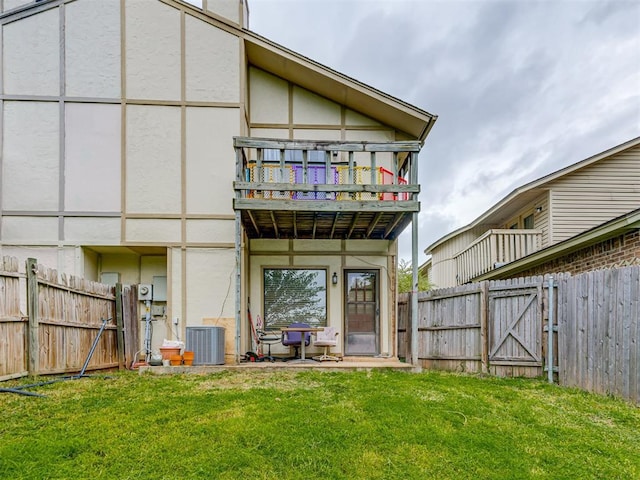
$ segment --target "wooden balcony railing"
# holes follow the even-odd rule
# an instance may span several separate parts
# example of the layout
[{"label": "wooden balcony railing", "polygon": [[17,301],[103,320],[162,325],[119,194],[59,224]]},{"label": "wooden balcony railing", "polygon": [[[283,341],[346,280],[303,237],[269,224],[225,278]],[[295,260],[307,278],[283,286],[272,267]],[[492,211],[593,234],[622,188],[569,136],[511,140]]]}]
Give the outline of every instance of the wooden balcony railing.
[{"label": "wooden balcony railing", "polygon": [[494,229],[486,232],[464,250],[455,256],[457,271],[457,284],[465,284],[475,278],[503,265],[517,260],[541,249],[542,239],[542,231],[534,229]]},{"label": "wooden balcony railing", "polygon": [[247,234],[251,237],[298,238],[371,238],[394,239],[410,220],[411,214],[419,211],[418,156],[421,146],[417,141],[382,142],[281,140],[249,137],[233,137],[236,156],[236,171],[234,209],[240,211]]},{"label": "wooden balcony railing", "polygon": [[241,137],[234,137],[237,167],[235,187],[239,198],[272,199],[356,201],[414,201],[413,194],[419,192],[419,186],[410,178],[416,159],[412,154],[420,150],[419,142],[330,142],[268,139]]}]

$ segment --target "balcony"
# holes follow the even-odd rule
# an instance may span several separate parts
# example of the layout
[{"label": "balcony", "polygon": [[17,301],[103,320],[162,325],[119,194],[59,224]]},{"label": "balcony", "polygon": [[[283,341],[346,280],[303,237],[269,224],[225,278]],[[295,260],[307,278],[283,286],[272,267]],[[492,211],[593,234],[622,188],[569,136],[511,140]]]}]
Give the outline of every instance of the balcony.
[{"label": "balcony", "polygon": [[240,213],[241,221],[248,238],[347,239],[375,239],[394,240],[411,221],[413,213],[419,211],[417,175],[417,161],[420,143],[416,141],[398,142],[339,142],[265,139],[261,138],[233,137],[236,154],[236,172],[234,210]]},{"label": "balcony", "polygon": [[458,284],[463,284],[471,281],[475,278],[503,265],[517,260],[541,249],[542,241],[542,231],[534,229],[494,229],[486,232],[465,249],[454,257],[456,263]]}]

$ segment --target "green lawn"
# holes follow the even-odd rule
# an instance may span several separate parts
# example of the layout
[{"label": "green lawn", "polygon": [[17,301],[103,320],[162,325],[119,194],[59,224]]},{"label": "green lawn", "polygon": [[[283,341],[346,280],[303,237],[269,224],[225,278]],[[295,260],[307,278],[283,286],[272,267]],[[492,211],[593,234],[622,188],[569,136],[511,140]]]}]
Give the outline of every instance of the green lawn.
[{"label": "green lawn", "polygon": [[537,380],[487,378],[430,372],[415,374],[389,371],[353,372],[271,372],[226,372],[212,375],[154,376],[125,372],[108,379],[94,377],[57,383],[34,389],[47,398],[0,393],[0,478],[237,479],[512,479],[540,478],[569,479],[640,479],[640,408],[622,401],[549,385]]}]

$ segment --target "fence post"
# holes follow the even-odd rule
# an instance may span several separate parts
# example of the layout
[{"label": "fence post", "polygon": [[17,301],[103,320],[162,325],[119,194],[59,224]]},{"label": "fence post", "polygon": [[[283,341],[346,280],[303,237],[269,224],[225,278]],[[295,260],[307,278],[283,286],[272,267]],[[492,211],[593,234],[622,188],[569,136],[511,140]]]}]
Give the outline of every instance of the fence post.
[{"label": "fence post", "polygon": [[553,276],[549,276],[547,281],[548,289],[548,310],[547,333],[547,358],[546,367],[548,380],[549,384],[554,382],[554,369],[553,365],[554,361],[553,354],[553,335],[555,330],[554,325],[554,311],[555,307],[554,298],[554,281]]},{"label": "fence post", "polygon": [[488,285],[488,281],[482,281],[480,285],[480,324],[481,358],[482,373],[489,373],[488,350],[489,337],[488,332],[488,296],[489,292]]},{"label": "fence post", "polygon": [[116,330],[117,340],[117,351],[119,367],[120,371],[125,368],[124,334],[123,323],[123,312],[122,289],[122,283],[117,283],[115,287],[115,308],[117,331]]},{"label": "fence post", "polygon": [[37,264],[37,260],[33,258],[28,258],[26,266],[27,280],[27,295],[28,325],[28,371],[30,375],[37,375],[39,371],[39,324],[38,315],[39,303],[38,298],[39,298],[37,274],[38,269]]}]

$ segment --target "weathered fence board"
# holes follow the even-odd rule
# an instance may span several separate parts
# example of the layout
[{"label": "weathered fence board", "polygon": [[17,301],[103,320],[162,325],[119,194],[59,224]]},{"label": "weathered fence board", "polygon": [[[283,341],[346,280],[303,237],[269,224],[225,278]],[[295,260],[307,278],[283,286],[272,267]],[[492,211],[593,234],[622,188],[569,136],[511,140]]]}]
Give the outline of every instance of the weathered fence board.
[{"label": "weathered fence board", "polygon": [[37,330],[36,339],[38,347],[37,360],[30,365],[31,373],[45,374],[62,373],[80,371],[104,320],[109,319],[106,327],[88,365],[87,370],[118,367],[114,287],[71,276],[62,275],[59,280],[56,270],[37,265],[34,273],[35,260],[30,258],[27,270],[27,276],[35,275],[35,282],[29,281],[27,285],[37,287],[37,292],[28,291],[29,296],[37,296],[37,300],[30,301],[29,304],[37,305]]},{"label": "weathered fence board", "polygon": [[6,257],[0,258],[0,381],[23,376],[27,374],[27,354],[25,341],[27,318],[20,310],[20,279],[25,277],[19,273],[17,258]]},{"label": "weathered fence board", "polygon": [[488,360],[492,374],[498,375],[539,376],[542,372],[543,285],[545,280],[541,277],[494,281],[489,282],[488,295],[490,325],[489,329],[488,346],[489,351]]},{"label": "weathered fence board", "polygon": [[123,316],[124,354],[125,365],[130,368],[137,359],[136,357],[139,350],[140,341],[139,334],[139,321],[137,293],[137,285],[123,286],[122,293]]},{"label": "weathered fence board", "polygon": [[[37,264],[36,259],[28,259],[25,273],[20,273],[17,259],[6,257],[0,260],[0,381],[32,374],[51,374],[77,372],[81,370],[105,319],[109,319],[87,366],[87,370],[112,368],[124,365],[120,358],[133,360],[138,347],[137,295],[135,287],[124,286],[122,295],[123,311],[120,345],[118,341],[118,330],[116,324],[116,300],[114,287],[63,274],[58,278],[57,272]],[[27,316],[20,308],[21,304],[27,306]],[[119,347],[129,353],[119,356]]]},{"label": "weathered fence board", "polygon": [[563,385],[576,387],[602,394],[611,394],[640,402],[640,344],[639,340],[640,326],[640,267],[634,266],[619,269],[599,270],[563,279],[559,287],[559,310],[564,312],[559,318],[559,382]]},{"label": "weathered fence board", "polygon": [[[549,304],[549,276],[484,282],[419,294],[419,357],[423,367],[460,371],[484,371],[501,376],[540,376],[547,367],[549,314],[551,310],[559,333],[553,333],[553,358],[557,359],[558,383],[604,394],[614,394],[640,403],[640,266],[596,271],[573,277],[563,274],[553,275],[557,291],[553,304]],[[399,355],[406,349],[403,343],[409,338],[402,333],[408,329],[410,314],[409,296],[401,296],[399,304]]]},{"label": "weathered fence board", "polygon": [[450,369],[455,368],[466,371],[477,371],[481,370],[480,333],[480,322],[478,321],[480,308],[479,290],[474,286],[464,291],[464,295],[435,297],[432,301],[424,301],[421,305],[425,310],[425,315],[420,316],[421,321],[418,327],[420,338],[420,350],[424,365],[430,368]]}]

